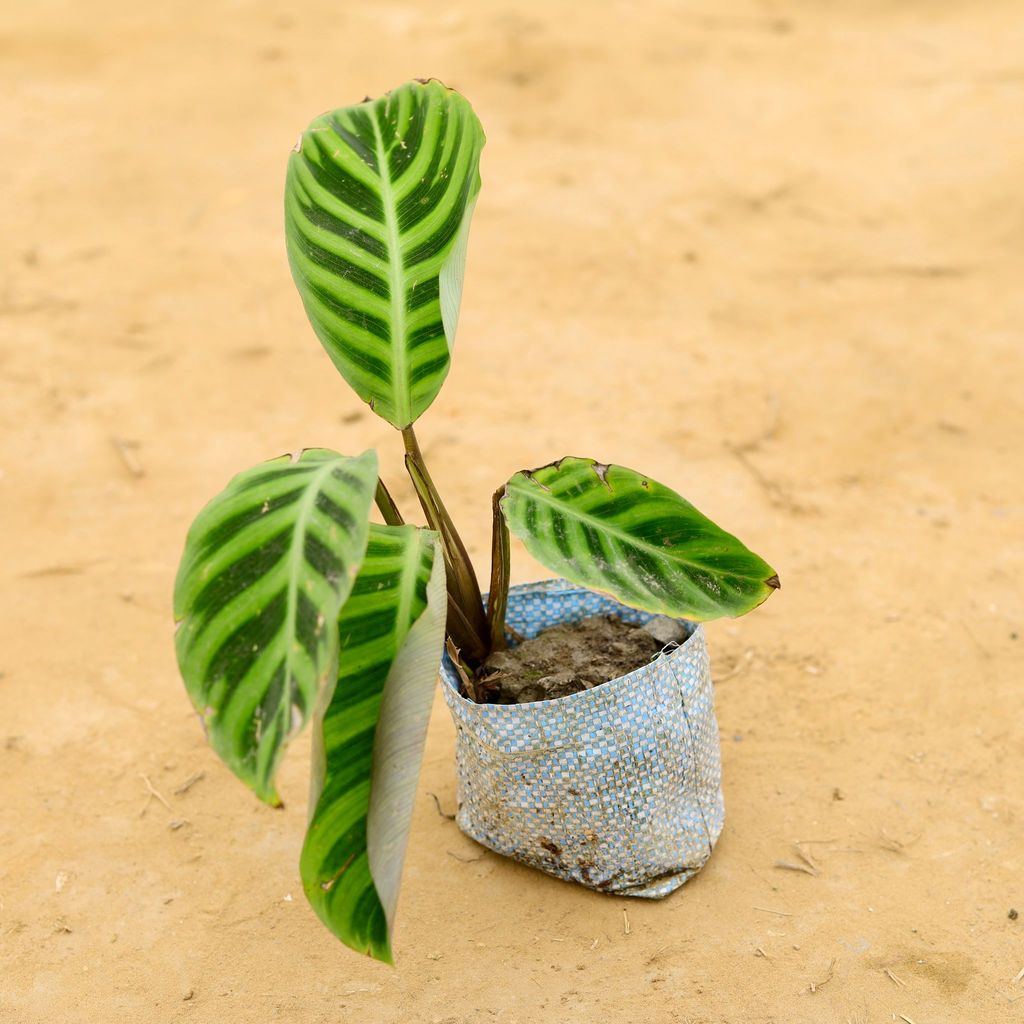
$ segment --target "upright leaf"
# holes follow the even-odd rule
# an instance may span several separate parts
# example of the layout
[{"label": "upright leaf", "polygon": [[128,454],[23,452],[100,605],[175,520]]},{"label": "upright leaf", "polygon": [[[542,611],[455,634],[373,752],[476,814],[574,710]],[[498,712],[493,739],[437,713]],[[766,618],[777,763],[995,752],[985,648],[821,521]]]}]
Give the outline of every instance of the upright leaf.
[{"label": "upright leaf", "polygon": [[306,722],[324,680],[334,672],[337,647],[336,619],[360,565],[367,541],[368,513],[377,478],[377,458],[372,451],[351,459],[325,449],[308,449],[296,461],[287,456],[264,463],[236,476],[224,491],[203,509],[190,529],[175,586],[174,607],[179,626],[176,638],[178,661],[190,697],[204,719],[211,744],[232,770],[264,800],[279,804],[274,785],[275,770],[288,738]]},{"label": "upright leaf", "polygon": [[574,583],[608,593],[626,605],[665,615],[701,620],[745,614],[764,601],[780,583],[773,569],[733,536],[720,528],[674,491],[630,469],[570,457],[536,470],[519,472],[508,483],[500,504],[512,532],[521,539],[533,557]]},{"label": "upright leaf", "polygon": [[446,607],[443,558],[436,554],[435,534],[409,526],[373,526],[360,573],[339,618],[340,652],[338,678],[328,705],[315,719],[310,822],[300,863],[305,893],[321,919],[346,945],[391,963],[391,934],[415,791],[443,642]]},{"label": "upright leaf", "polygon": [[469,225],[480,182],[478,165],[485,134],[466,99],[435,80],[410,82],[381,98],[321,115],[302,135],[290,160],[285,194],[286,238],[293,276],[313,327],[340,372],[363,400],[398,429],[410,425],[431,404],[447,375],[458,316]]}]

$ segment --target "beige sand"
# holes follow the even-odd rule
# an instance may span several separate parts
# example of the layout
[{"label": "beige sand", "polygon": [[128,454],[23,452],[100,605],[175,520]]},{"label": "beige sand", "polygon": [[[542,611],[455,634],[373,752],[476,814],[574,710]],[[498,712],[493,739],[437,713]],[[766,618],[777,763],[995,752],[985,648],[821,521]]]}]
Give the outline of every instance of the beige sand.
[{"label": "beige sand", "polygon": [[[331,1022],[512,1024],[598,1022],[1002,1022],[1024,1018],[1024,755],[1021,701],[1022,443],[1024,4],[1003,2],[717,2],[438,4],[92,3],[6,3],[0,42],[3,207],[0,706],[0,1020],[14,1022]],[[453,806],[452,729],[439,699],[431,728],[397,934],[397,972],[346,953],[304,905],[295,867],[305,817],[305,743],[283,773],[284,812],[261,808],[208,752],[175,671],[168,595],[190,517],[238,468],[301,446],[378,447],[401,500],[397,438],[352,398],[307,328],[282,255],[281,193],[286,153],[311,115],[424,73],[440,76],[470,95],[489,132],[454,371],[419,433],[477,560],[487,557],[490,491],[512,471],[572,452],[639,467],[677,488],[779,566],[785,589],[751,618],[710,627],[724,749],[728,825],[709,868],[672,898],[654,905],[595,895],[481,852],[433,808]],[[517,549],[516,579],[544,575]]]}]

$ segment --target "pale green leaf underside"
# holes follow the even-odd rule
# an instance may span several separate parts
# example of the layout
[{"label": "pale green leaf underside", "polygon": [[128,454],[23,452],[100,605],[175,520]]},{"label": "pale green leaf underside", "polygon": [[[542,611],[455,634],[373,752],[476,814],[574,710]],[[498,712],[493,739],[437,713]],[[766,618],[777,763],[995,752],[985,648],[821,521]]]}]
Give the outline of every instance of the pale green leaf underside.
[{"label": "pale green leaf underside", "polygon": [[773,569],[730,534],[721,529],[674,491],[632,470],[571,457],[533,471],[516,473],[509,482],[501,506],[511,531],[523,541],[529,553],[548,568],[579,585],[610,594],[624,604],[651,612],[700,621],[744,614],[763,602],[779,584]]},{"label": "pale green leaf underside", "polygon": [[308,449],[296,461],[285,455],[237,475],[200,513],[190,529],[175,585],[174,608],[179,625],[176,640],[178,662],[190,697],[204,719],[211,744],[232,770],[266,802],[279,803],[273,779],[287,739],[307,721],[324,680],[334,672],[337,643],[335,622],[361,562],[367,541],[368,513],[377,480],[377,459],[372,450],[352,459],[324,449]]},{"label": "pale green leaf underside", "polygon": [[390,963],[391,932],[421,758],[444,637],[446,606],[443,558],[435,556],[435,534],[409,526],[372,526],[361,570],[339,618],[339,664],[337,680],[326,707],[315,719],[311,795],[311,817],[300,863],[305,893],[321,919],[346,945]]},{"label": "pale green leaf underside", "polygon": [[346,381],[377,413],[399,429],[409,425],[433,402],[447,374],[460,301],[469,222],[480,183],[478,165],[485,134],[466,99],[433,80],[408,83],[380,98],[317,117],[303,135],[290,160],[285,194],[286,238],[292,273],[313,328]]}]

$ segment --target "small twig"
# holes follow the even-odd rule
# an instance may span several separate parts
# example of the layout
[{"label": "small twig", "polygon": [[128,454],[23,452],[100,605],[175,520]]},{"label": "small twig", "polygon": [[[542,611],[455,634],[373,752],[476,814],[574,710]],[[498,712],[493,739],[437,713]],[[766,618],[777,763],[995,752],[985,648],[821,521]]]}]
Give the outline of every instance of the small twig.
[{"label": "small twig", "polygon": [[992,656],[990,651],[984,646],[971,629],[965,622],[961,621],[961,625],[984,659],[988,660]]},{"label": "small twig", "polygon": [[763,958],[767,961],[772,962],[773,958],[768,954],[760,947],[756,947],[755,952],[755,956],[759,956]]},{"label": "small twig", "polygon": [[906,983],[893,973],[889,968],[885,968],[884,973],[891,981],[899,987],[905,987]]},{"label": "small twig", "polygon": [[830,962],[825,978],[819,982],[812,982],[809,987],[809,992],[814,993],[816,992],[822,987],[833,979],[835,963],[837,962],[835,957]]},{"label": "small twig", "polygon": [[749,668],[752,662],[754,655],[753,649],[747,649],[737,661],[733,668],[727,672],[716,677],[715,681],[716,685],[736,677]]},{"label": "small twig", "polygon": [[812,871],[816,875],[820,873],[820,867],[809,854],[805,852],[800,848],[799,844],[794,844],[794,850],[798,857],[803,860]]},{"label": "small twig", "polygon": [[765,396],[768,407],[768,415],[767,420],[762,429],[758,434],[742,442],[732,445],[734,449],[745,453],[756,450],[765,442],[773,440],[778,432],[780,421],[780,406],[778,395],[774,393],[769,393]]},{"label": "small twig", "polygon": [[141,464],[132,451],[135,444],[111,434],[110,440],[121,461],[130,474],[137,478],[144,476],[145,472]]},{"label": "small twig", "polygon": [[1024,968],[1022,968],[1012,980],[1013,984],[1020,983],[1024,978]]},{"label": "small twig", "polygon": [[453,822],[457,816],[455,814],[446,812],[442,809],[440,801],[437,795],[432,792],[428,792],[428,794],[434,801],[437,812],[442,818]]},{"label": "small twig", "polygon": [[799,502],[791,496],[787,488],[765,474],[752,460],[749,453],[750,449],[726,443],[726,448],[747,471],[761,489],[770,504],[792,514],[802,515],[816,510]]},{"label": "small twig", "polygon": [[199,770],[193,774],[184,782],[173,791],[173,795],[178,796],[185,794],[197,783],[205,777],[205,770]]},{"label": "small twig", "polygon": [[879,832],[880,837],[877,841],[880,847],[894,853],[905,854],[909,846],[915,844],[920,837],[919,835],[905,842],[889,835],[883,827]]},{"label": "small twig", "polygon": [[904,845],[898,840],[887,836],[883,833],[882,837],[878,841],[878,845],[887,850],[898,853],[904,852]]},{"label": "small twig", "polygon": [[55,565],[20,573],[20,578],[29,579],[33,579],[51,577],[61,577],[79,575],[85,571],[86,566],[97,563],[94,561],[90,563],[84,563],[80,565]]},{"label": "small twig", "polygon": [[795,916],[791,913],[783,912],[768,908],[754,906],[752,909],[762,912],[773,914],[779,916],[790,917]]},{"label": "small twig", "polygon": [[626,909],[624,907],[622,911],[623,916],[624,928],[624,934],[628,936],[631,932],[631,928]]},{"label": "small twig", "polygon": [[901,1013],[899,1014],[900,1020],[904,1021],[907,1024],[915,1024],[915,1022],[905,1015]]},{"label": "small twig", "polygon": [[143,781],[147,788],[147,797],[145,803],[140,811],[139,817],[144,816],[149,805],[153,798],[158,799],[165,807],[169,811],[172,809],[167,800],[153,786],[147,775],[139,772],[139,776]]},{"label": "small twig", "polygon": [[446,851],[448,855],[462,863],[472,863],[483,859],[483,854],[473,857],[463,857],[451,851]]},{"label": "small twig", "polygon": [[817,876],[818,872],[805,864],[800,864],[783,861],[775,861],[774,868],[800,872],[813,876]]},{"label": "small twig", "polygon": [[518,645],[525,641],[526,637],[512,626],[506,621],[505,626],[505,631]]}]

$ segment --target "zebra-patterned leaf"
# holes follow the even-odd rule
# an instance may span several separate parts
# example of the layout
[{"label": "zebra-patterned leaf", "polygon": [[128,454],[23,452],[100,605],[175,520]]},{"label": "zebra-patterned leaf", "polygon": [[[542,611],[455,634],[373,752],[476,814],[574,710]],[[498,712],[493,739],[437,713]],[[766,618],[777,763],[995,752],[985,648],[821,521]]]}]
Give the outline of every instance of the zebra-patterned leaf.
[{"label": "zebra-patterned leaf", "polygon": [[537,560],[574,583],[611,594],[624,604],[657,613],[700,621],[744,614],[763,602],[780,585],[774,570],[733,536],[717,526],[677,493],[631,469],[570,457],[536,470],[517,473],[510,480],[500,504],[510,528]]},{"label": "zebra-patterned leaf", "polygon": [[409,526],[372,526],[361,571],[339,617],[340,654],[337,682],[324,711],[315,718],[311,792],[311,816],[300,864],[305,893],[321,919],[347,946],[391,963],[391,933],[423,746],[441,654],[446,612],[444,560],[435,554],[435,534]]},{"label": "zebra-patterned leaf", "polygon": [[263,801],[278,804],[273,777],[288,738],[307,721],[324,681],[334,674],[337,646],[336,616],[351,588],[367,543],[368,513],[377,478],[377,459],[372,450],[352,459],[324,449],[308,449],[296,461],[287,455],[238,474],[200,513],[190,529],[175,586],[174,607],[179,626],[176,638],[178,661],[190,697],[203,718],[211,744],[227,764]]},{"label": "zebra-patterned leaf", "polygon": [[287,248],[293,276],[315,332],[345,379],[374,411],[400,429],[412,424],[436,397],[448,372],[458,316],[469,225],[480,182],[478,166],[485,135],[467,100],[435,80],[410,82],[383,97],[322,115],[304,132],[290,159],[285,198]]}]

